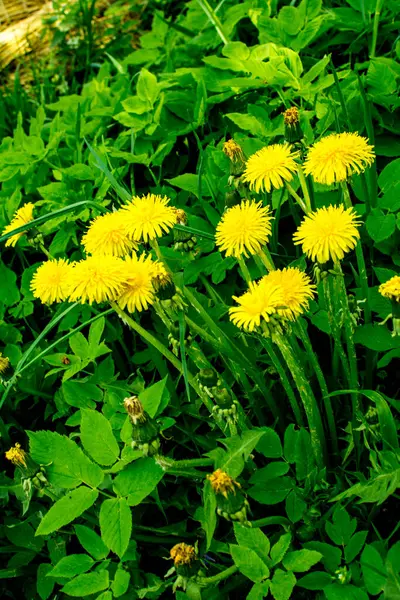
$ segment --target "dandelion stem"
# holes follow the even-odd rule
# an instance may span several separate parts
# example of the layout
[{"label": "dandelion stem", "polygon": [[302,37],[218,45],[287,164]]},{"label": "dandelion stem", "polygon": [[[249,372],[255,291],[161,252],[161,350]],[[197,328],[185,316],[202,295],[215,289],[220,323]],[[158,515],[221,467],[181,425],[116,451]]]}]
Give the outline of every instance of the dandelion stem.
[{"label": "dandelion stem", "polygon": [[373,30],[371,46],[370,58],[374,58],[375,56],[377,42],[378,36],[378,32],[381,10],[384,4],[384,0],[377,0],[374,18],[373,26]]},{"label": "dandelion stem", "polygon": [[261,260],[266,268],[268,272],[275,270],[275,267],[271,256],[267,247],[268,246],[264,246],[258,253],[258,255]]},{"label": "dandelion stem", "polygon": [[209,577],[197,577],[196,582],[201,586],[206,586],[218,583],[226,579],[238,571],[238,567],[234,565],[228,568],[216,575]]},{"label": "dandelion stem", "polygon": [[342,344],[341,335],[341,327],[339,315],[337,313],[333,297],[332,282],[332,277],[338,277],[340,276],[331,276],[329,275],[323,279],[323,289],[325,302],[327,309],[329,322],[336,350],[339,356],[343,369],[347,384],[350,386],[350,370],[347,358]]},{"label": "dandelion stem", "polygon": [[39,242],[39,246],[41,250],[46,256],[49,260],[53,260],[53,258],[52,256],[45,247],[43,243],[41,242]]},{"label": "dandelion stem", "polygon": [[287,189],[290,194],[296,201],[300,206],[304,213],[306,214],[309,212],[307,208],[307,206],[301,198],[295,191],[291,186],[290,184],[286,182],[285,185]]},{"label": "dandelion stem", "polygon": [[325,441],[322,422],[320,412],[314,395],[310,385],[289,344],[284,335],[277,334],[272,339],[277,345],[293,377],[300,395],[307,418],[313,450],[317,465],[320,468],[324,467],[326,455]]},{"label": "dandelion stem", "polygon": [[249,286],[252,281],[252,279],[249,271],[246,264],[245,263],[244,259],[240,256],[241,257],[237,257],[237,259],[243,278]]},{"label": "dandelion stem", "polygon": [[311,212],[312,209],[311,200],[307,183],[302,167],[301,168],[300,164],[297,171],[299,180],[302,190],[304,198],[306,205],[306,213]]}]

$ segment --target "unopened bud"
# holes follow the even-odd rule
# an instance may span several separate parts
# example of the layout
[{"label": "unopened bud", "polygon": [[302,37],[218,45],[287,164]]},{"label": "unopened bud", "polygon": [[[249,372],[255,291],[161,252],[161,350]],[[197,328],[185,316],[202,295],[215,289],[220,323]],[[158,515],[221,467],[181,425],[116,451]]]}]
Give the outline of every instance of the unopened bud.
[{"label": "unopened bud", "polygon": [[293,143],[298,142],[304,137],[301,127],[299,117],[299,112],[296,107],[292,107],[283,112],[285,128],[285,138],[289,143]]},{"label": "unopened bud", "polygon": [[139,422],[145,422],[146,420],[145,412],[143,408],[142,404],[137,396],[132,396],[124,399],[123,403],[124,407],[128,414],[133,424],[137,424]]},{"label": "unopened bud", "polygon": [[2,353],[0,353],[0,374],[4,373],[8,368],[10,363],[9,359],[8,357],[4,357],[3,358]]},{"label": "unopened bud", "polygon": [[205,368],[200,370],[198,374],[199,381],[202,385],[207,387],[210,388],[216,386],[218,382],[218,377],[216,372],[211,368]]},{"label": "unopened bud", "polygon": [[246,160],[242,149],[240,145],[232,139],[230,139],[224,143],[223,147],[223,151],[225,155],[229,158],[231,163],[230,172],[231,175],[240,175],[244,171],[245,165]]}]

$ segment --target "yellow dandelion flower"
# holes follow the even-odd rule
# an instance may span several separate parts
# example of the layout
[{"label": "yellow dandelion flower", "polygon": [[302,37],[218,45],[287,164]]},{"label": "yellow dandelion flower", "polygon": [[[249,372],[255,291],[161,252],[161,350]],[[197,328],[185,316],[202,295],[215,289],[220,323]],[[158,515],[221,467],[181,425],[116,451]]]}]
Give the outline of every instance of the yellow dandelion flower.
[{"label": "yellow dandelion flower", "polygon": [[234,480],[234,479],[221,469],[218,469],[211,474],[212,475],[207,475],[207,478],[210,482],[212,488],[216,494],[220,494],[227,498],[229,493],[236,493],[235,485],[238,489],[241,487],[239,483]]},{"label": "yellow dandelion flower", "polygon": [[304,170],[307,175],[311,174],[314,180],[319,183],[330,185],[336,182],[344,181],[354,173],[358,174],[362,172],[374,162],[375,157],[373,146],[369,145],[367,138],[361,136],[357,133],[352,133],[346,132],[344,133],[328,135],[317,142],[310,148],[306,159],[304,163]]},{"label": "yellow dandelion flower", "polygon": [[258,192],[263,191],[270,192],[272,188],[279,189],[283,187],[284,183],[292,180],[294,174],[297,170],[297,166],[295,159],[299,157],[299,152],[292,152],[289,143],[283,144],[276,144],[264,147],[249,158],[246,164],[246,169],[243,176],[243,181],[250,183],[250,189]]},{"label": "yellow dandelion flower", "polygon": [[143,254],[139,257],[133,255],[130,257],[126,257],[124,262],[125,284],[123,289],[117,300],[122,310],[126,308],[131,314],[136,310],[138,311],[147,310],[149,305],[153,304],[155,297],[152,281],[154,270],[154,264],[149,256],[145,257]]},{"label": "yellow dandelion flower", "polygon": [[26,461],[26,453],[21,447],[19,443],[16,443],[14,447],[10,448],[5,454],[5,457],[15,465],[18,466],[22,465],[25,467],[27,466]]},{"label": "yellow dandelion flower", "polygon": [[190,564],[196,560],[197,556],[195,547],[182,542],[177,544],[170,550],[170,554],[171,558],[174,562],[174,566],[185,565]]},{"label": "yellow dandelion flower", "polygon": [[261,202],[257,202],[246,200],[239,205],[232,207],[225,211],[217,227],[216,234],[216,243],[220,251],[225,251],[227,256],[234,256],[238,258],[243,254],[247,257],[260,251],[263,246],[268,242],[271,231],[271,227],[272,217],[268,207],[263,207]]},{"label": "yellow dandelion flower", "polygon": [[128,238],[126,231],[125,216],[121,211],[116,211],[96,217],[91,223],[87,231],[82,239],[82,243],[87,253],[93,255],[110,255],[122,257],[138,247],[136,243]]},{"label": "yellow dandelion flower", "polygon": [[[34,203],[27,203],[15,212],[14,216],[9,225],[8,225],[2,230],[2,235],[9,233],[18,228],[32,221],[33,217]],[[25,233],[19,233],[12,236],[5,241],[5,246],[15,246],[18,241]]]},{"label": "yellow dandelion flower", "polygon": [[176,209],[169,205],[169,199],[159,195],[149,194],[142,197],[134,197],[132,201],[121,209],[125,222],[125,231],[129,238],[135,241],[148,241],[161,236],[169,231],[176,222]]},{"label": "yellow dandelion flower", "polygon": [[232,296],[240,306],[229,308],[230,319],[235,325],[248,331],[253,332],[255,328],[260,326],[262,319],[269,323],[271,316],[277,314],[277,310],[284,306],[282,287],[266,282],[262,282],[262,284],[251,283],[248,291],[239,297]]},{"label": "yellow dandelion flower", "polygon": [[396,275],[384,283],[379,286],[379,291],[382,296],[388,298],[397,302],[400,302],[400,276]]},{"label": "yellow dandelion flower", "polygon": [[70,294],[69,299],[72,301],[78,301],[91,304],[95,302],[99,303],[111,300],[115,300],[122,292],[126,283],[126,263],[120,258],[112,256],[91,256],[74,265],[69,278],[70,288]]},{"label": "yellow dandelion flower", "polygon": [[73,266],[63,259],[49,260],[38,267],[31,281],[30,288],[35,298],[39,298],[43,304],[51,304],[55,302],[62,302],[68,298],[70,290],[70,278]]},{"label": "yellow dandelion flower", "polygon": [[360,235],[357,228],[361,224],[358,217],[353,208],[346,208],[342,205],[336,206],[331,206],[320,208],[304,217],[293,238],[296,245],[301,244],[304,253],[311,259],[320,263],[324,263],[331,259],[335,261],[343,259],[345,253],[351,250],[355,247]]},{"label": "yellow dandelion flower", "polygon": [[299,269],[295,267],[290,267],[280,270],[276,270],[271,272],[260,281],[268,282],[273,285],[277,285],[282,288],[283,296],[283,305],[287,308],[279,309],[279,313],[285,318],[290,320],[294,320],[304,312],[308,308],[309,300],[313,298],[315,292],[316,286],[311,283],[311,279],[303,272]]},{"label": "yellow dandelion flower", "polygon": [[4,373],[8,368],[10,363],[9,359],[8,357],[4,357],[3,358],[2,353],[0,353],[0,374]]}]

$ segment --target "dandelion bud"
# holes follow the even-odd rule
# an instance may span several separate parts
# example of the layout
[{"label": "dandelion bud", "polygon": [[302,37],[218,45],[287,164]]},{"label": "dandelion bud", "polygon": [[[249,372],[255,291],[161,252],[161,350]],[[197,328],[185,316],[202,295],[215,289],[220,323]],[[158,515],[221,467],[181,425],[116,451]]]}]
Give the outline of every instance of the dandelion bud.
[{"label": "dandelion bud", "polygon": [[176,219],[176,223],[180,225],[187,225],[188,220],[187,217],[186,212],[182,209],[175,209]]},{"label": "dandelion bud", "polygon": [[184,542],[177,544],[170,550],[170,556],[174,563],[177,574],[184,578],[188,578],[194,575],[196,575],[199,569],[199,562],[195,546],[182,543]]},{"label": "dandelion bud", "polygon": [[246,158],[240,145],[232,139],[230,139],[223,144],[223,151],[225,155],[229,158],[230,162],[230,174],[234,176],[240,175],[244,172]]},{"label": "dandelion bud", "polygon": [[22,449],[20,444],[16,443],[14,447],[10,448],[5,454],[5,457],[10,461],[16,466],[20,466],[27,467],[27,453]]},{"label": "dandelion bud", "polygon": [[176,292],[176,287],[172,280],[171,276],[161,264],[162,263],[157,263],[157,269],[155,273],[152,278],[152,283],[153,287],[158,299],[162,301],[172,299]]},{"label": "dandelion bud", "polygon": [[132,439],[131,446],[142,451],[144,456],[153,456],[158,454],[160,448],[159,433],[159,427],[155,420],[154,421],[144,409],[142,404],[137,396],[134,396],[124,399],[124,407],[128,414],[132,425]]},{"label": "dandelion bud", "polygon": [[247,524],[247,509],[249,505],[241,489],[241,485],[221,469],[217,469],[213,474],[207,476],[207,477],[216,496],[217,502],[217,513],[228,521],[237,521],[243,524]]},{"label": "dandelion bud", "polygon": [[217,389],[213,391],[214,398],[218,406],[222,408],[227,408],[232,406],[233,401],[232,396],[229,390],[225,388],[217,388]]},{"label": "dandelion bud", "polygon": [[0,374],[4,373],[8,368],[10,362],[8,357],[4,357],[3,358],[2,353],[0,353]]},{"label": "dandelion bud", "polygon": [[225,209],[228,209],[241,203],[241,197],[238,191],[235,188],[235,190],[227,192],[225,195]]},{"label": "dandelion bud", "polygon": [[124,399],[123,403],[124,407],[128,414],[133,424],[135,425],[139,422],[145,422],[146,420],[145,412],[141,403],[137,396],[132,396]]},{"label": "dandelion bud", "polygon": [[203,386],[210,388],[216,386],[218,382],[218,376],[214,369],[210,368],[205,368],[200,370],[198,374],[199,383]]},{"label": "dandelion bud", "polygon": [[300,124],[299,117],[299,112],[296,107],[292,107],[283,112],[285,128],[285,138],[289,143],[293,143],[298,142],[304,137]]}]

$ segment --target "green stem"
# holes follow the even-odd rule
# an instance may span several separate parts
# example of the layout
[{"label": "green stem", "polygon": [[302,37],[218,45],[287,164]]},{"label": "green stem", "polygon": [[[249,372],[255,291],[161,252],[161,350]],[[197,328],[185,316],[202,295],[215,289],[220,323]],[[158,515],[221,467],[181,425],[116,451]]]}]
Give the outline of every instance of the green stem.
[{"label": "green stem", "polygon": [[332,277],[340,277],[338,276],[329,275],[323,279],[323,288],[325,303],[327,308],[329,324],[330,324],[331,331],[334,341],[335,347],[340,359],[346,379],[346,384],[350,387],[350,370],[348,362],[342,343],[341,336],[340,319],[335,307],[333,290],[332,289]]},{"label": "green stem", "polygon": [[275,352],[272,344],[267,338],[261,338],[261,342],[268,354],[280,378],[280,380],[288,398],[290,404],[297,423],[299,426],[303,426],[304,422],[302,412],[289,380],[278,356]]},{"label": "green stem", "polygon": [[237,258],[237,259],[243,278],[249,286],[252,281],[252,279],[249,271],[242,256],[238,257]]},{"label": "green stem", "polygon": [[264,246],[258,253],[257,256],[259,257],[266,268],[268,272],[275,270],[275,267],[271,256],[267,247],[268,246]]},{"label": "green stem", "polygon": [[218,17],[209,4],[207,0],[197,0],[198,3],[207,16],[208,18],[215,28],[220,38],[225,45],[229,43],[229,41],[226,37],[223,31],[222,25]]},{"label": "green stem", "polygon": [[290,521],[284,517],[276,517],[267,517],[256,520],[249,523],[252,528],[259,528],[271,525],[281,525],[286,528],[291,529],[292,525]]},{"label": "green stem", "polygon": [[377,0],[374,18],[373,27],[372,41],[371,46],[370,59],[375,57],[377,41],[378,37],[378,32],[381,10],[384,4],[384,0]]},{"label": "green stem", "polygon": [[196,582],[201,586],[205,586],[215,584],[228,578],[234,574],[238,571],[238,567],[234,565],[216,575],[209,577],[197,577]]},{"label": "green stem", "polygon": [[274,336],[273,340],[277,345],[292,375],[298,389],[307,418],[311,437],[311,441],[317,465],[320,469],[324,467],[326,454],[324,433],[319,409],[310,385],[291,348],[284,335],[278,334]]},{"label": "green stem", "polygon": [[328,389],[324,375],[319,363],[317,356],[314,351],[312,344],[307,331],[299,319],[296,323],[295,328],[305,348],[307,357],[308,358],[316,376],[321,390],[329,430],[332,442],[334,453],[338,453],[338,442],[334,415],[330,397],[328,397]]},{"label": "green stem", "polygon": [[290,194],[294,199],[298,203],[305,214],[307,214],[308,211],[307,206],[301,198],[295,191],[291,186],[289,183],[285,182],[286,189],[287,189]]},{"label": "green stem", "polygon": [[212,466],[214,465],[214,459],[208,458],[197,458],[199,459],[177,460],[171,460],[171,467],[175,469],[178,468],[205,467]]},{"label": "green stem", "polygon": [[45,247],[43,243],[41,242],[39,242],[39,246],[41,250],[46,256],[49,260],[53,260],[53,258],[52,256]]},{"label": "green stem", "polygon": [[299,180],[302,190],[306,206],[306,213],[311,212],[312,210],[311,200],[307,183],[302,167],[299,164],[297,172]]}]

